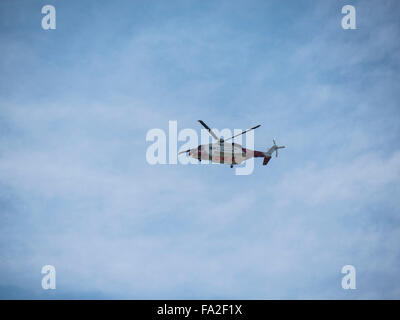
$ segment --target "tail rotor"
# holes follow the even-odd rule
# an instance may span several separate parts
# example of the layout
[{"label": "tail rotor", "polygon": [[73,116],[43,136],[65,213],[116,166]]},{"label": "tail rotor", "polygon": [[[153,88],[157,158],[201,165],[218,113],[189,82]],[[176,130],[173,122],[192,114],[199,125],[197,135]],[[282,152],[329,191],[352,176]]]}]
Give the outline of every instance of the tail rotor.
[{"label": "tail rotor", "polygon": [[273,145],[265,154],[266,157],[271,157],[274,152],[275,152],[276,157],[278,157],[278,149],[282,149],[286,147],[284,146],[279,146],[277,145],[275,140],[273,138]]},{"label": "tail rotor", "polygon": [[273,138],[273,148],[275,152],[277,158],[278,156],[278,149],[282,149],[286,147],[284,146],[277,146],[275,141]]}]

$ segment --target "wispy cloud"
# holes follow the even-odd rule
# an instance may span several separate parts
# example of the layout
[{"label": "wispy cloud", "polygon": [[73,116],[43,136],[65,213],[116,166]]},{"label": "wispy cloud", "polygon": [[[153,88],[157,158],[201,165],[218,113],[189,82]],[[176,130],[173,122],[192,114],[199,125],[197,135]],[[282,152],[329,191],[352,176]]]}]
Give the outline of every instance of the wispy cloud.
[{"label": "wispy cloud", "polygon": [[[340,26],[340,3],[318,3],[305,0],[288,4],[277,1],[231,2],[158,2],[146,5],[124,1],[111,5],[104,2],[96,6],[74,2],[56,2],[58,22],[56,32],[48,33],[40,29],[40,12],[32,2],[16,11],[12,1],[1,2],[0,99],[0,298],[389,298],[398,298],[400,222],[398,216],[400,161],[398,91],[399,45],[398,4],[394,1],[356,2],[358,29],[346,32]],[[261,123],[256,133],[256,149],[265,150],[274,139],[288,147],[265,167],[256,161],[254,175],[237,177],[227,165],[149,166],[145,158],[147,130],[154,128],[168,129],[168,120],[178,120],[178,129],[197,126],[196,119],[203,119],[213,127],[245,128]],[[52,293],[41,290],[41,266],[52,263],[57,269],[57,291]],[[341,267],[346,264],[356,265],[358,289],[353,293],[341,289]]]}]

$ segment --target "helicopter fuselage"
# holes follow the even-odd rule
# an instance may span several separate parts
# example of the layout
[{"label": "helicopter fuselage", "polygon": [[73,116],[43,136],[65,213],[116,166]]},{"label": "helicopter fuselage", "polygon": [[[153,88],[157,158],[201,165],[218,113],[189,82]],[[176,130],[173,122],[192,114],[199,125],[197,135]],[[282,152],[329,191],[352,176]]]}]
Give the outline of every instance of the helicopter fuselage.
[{"label": "helicopter fuselage", "polygon": [[239,164],[253,157],[265,157],[265,154],[262,152],[243,148],[242,146],[236,143],[216,143],[212,144],[199,145],[197,148],[189,149],[189,156],[193,158],[200,160],[198,161],[206,160],[217,163],[226,164]]}]

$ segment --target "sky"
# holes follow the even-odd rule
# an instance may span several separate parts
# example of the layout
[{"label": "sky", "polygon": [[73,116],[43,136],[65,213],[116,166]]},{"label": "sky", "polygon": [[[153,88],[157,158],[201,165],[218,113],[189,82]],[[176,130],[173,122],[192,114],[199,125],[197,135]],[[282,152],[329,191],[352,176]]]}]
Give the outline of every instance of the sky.
[{"label": "sky", "polygon": [[[117,1],[3,0],[0,4],[0,299],[400,299],[400,3],[394,0],[348,1],[277,1],[194,1]],[[150,165],[146,160],[146,132],[157,127],[168,132],[168,121],[177,120],[179,130],[191,128],[200,132],[199,118],[213,128],[245,129],[261,123],[255,134],[255,149],[267,151],[274,139],[285,148],[264,167],[258,158],[252,175],[238,176],[228,165]],[[56,30],[41,29],[41,8],[49,3],[56,8]],[[355,6],[357,30],[341,29],[342,7],[349,4]],[[43,290],[41,268],[52,264],[56,270],[56,290]],[[345,264],[356,268],[356,290],[344,290],[341,284]]]}]

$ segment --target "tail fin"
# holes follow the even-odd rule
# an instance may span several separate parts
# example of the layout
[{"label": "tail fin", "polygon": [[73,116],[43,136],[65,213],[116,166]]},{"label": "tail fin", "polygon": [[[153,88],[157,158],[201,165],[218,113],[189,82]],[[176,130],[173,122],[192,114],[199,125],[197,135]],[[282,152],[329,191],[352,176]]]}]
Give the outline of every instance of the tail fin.
[{"label": "tail fin", "polygon": [[271,158],[271,156],[265,156],[263,162],[264,167],[266,165],[267,165]]}]

